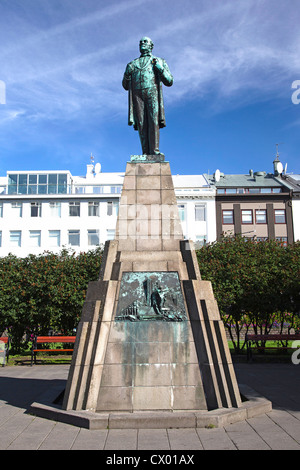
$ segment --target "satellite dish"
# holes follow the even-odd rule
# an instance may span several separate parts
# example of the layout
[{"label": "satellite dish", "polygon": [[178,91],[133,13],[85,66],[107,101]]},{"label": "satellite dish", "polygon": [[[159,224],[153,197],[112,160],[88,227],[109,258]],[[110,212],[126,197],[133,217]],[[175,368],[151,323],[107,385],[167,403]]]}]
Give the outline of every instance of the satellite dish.
[{"label": "satellite dish", "polygon": [[279,161],[277,164],[277,170],[279,174],[282,174],[283,172],[283,166],[281,162]]},{"label": "satellite dish", "polygon": [[217,183],[220,179],[221,173],[220,175],[220,171],[221,170],[217,169],[214,174],[214,178]]},{"label": "satellite dish", "polygon": [[95,174],[99,174],[101,170],[101,165],[100,163],[96,163],[94,171],[95,171]]}]

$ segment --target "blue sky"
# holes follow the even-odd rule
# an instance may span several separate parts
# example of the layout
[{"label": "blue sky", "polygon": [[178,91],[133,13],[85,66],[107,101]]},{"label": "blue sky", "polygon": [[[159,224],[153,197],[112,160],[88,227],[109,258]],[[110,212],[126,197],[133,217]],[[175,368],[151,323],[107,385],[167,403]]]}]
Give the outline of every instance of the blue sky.
[{"label": "blue sky", "polygon": [[271,171],[278,142],[281,160],[289,172],[300,173],[300,105],[292,103],[292,83],[300,78],[300,1],[293,0],[0,0],[0,104],[0,175],[5,175],[7,170],[70,170],[73,175],[84,175],[91,152],[104,171],[124,171],[129,155],[141,153],[138,133],[127,125],[127,94],[121,83],[126,64],[139,55],[138,43],[142,36],[150,36],[154,43],[154,54],[165,59],[174,77],[172,88],[164,88],[164,95],[167,127],[162,129],[160,149],[170,162],[173,174],[190,174],[213,173],[217,168],[226,173],[248,173],[249,169]]}]

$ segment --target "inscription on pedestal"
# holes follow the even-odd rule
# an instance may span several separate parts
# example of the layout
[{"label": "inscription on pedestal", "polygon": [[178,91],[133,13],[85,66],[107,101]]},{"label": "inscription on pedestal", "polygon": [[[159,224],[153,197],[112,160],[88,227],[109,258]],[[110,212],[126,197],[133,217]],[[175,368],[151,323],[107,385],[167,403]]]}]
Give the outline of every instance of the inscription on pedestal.
[{"label": "inscription on pedestal", "polygon": [[177,272],[126,272],[122,274],[117,312],[115,319],[119,321],[171,321],[175,322],[187,320],[187,316],[184,303],[183,297]]}]

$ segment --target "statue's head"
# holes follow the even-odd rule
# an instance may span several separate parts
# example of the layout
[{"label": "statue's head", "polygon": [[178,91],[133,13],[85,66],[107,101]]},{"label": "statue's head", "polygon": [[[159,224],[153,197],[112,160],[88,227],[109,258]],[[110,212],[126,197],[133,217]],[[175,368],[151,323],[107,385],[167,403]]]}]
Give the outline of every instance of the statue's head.
[{"label": "statue's head", "polygon": [[149,37],[142,37],[139,44],[140,50],[140,52],[151,52],[153,48],[154,45],[152,41]]}]

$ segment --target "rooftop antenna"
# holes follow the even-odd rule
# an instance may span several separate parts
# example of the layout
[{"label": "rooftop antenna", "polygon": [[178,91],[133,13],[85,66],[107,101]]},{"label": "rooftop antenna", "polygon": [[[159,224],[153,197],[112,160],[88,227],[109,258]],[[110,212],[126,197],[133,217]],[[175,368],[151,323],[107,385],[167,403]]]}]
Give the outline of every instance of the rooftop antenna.
[{"label": "rooftop antenna", "polygon": [[279,153],[278,149],[279,145],[282,145],[284,143],[277,143],[276,146],[276,159],[279,160]]},{"label": "rooftop antenna", "polygon": [[94,164],[94,156],[92,155],[92,151],[91,153],[91,157],[90,158],[91,164]]},{"label": "rooftop antenna", "polygon": [[273,162],[274,168],[274,172],[275,176],[278,176],[282,174],[283,172],[283,166],[279,159],[279,155],[278,146],[282,144],[283,143],[277,143],[276,146],[276,158]]}]

